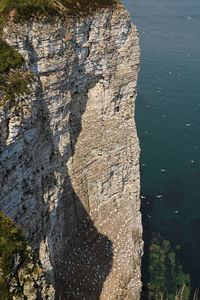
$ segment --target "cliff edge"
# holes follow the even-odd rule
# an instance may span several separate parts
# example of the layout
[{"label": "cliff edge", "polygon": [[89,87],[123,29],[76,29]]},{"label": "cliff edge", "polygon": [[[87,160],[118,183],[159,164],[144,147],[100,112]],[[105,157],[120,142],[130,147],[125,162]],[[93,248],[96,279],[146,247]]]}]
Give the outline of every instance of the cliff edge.
[{"label": "cliff edge", "polygon": [[134,117],[137,79],[139,68],[139,51],[137,30],[131,22],[128,13],[123,7],[102,9],[82,18],[69,17],[52,23],[46,19],[18,24],[9,24],[4,28],[3,39],[22,54],[25,60],[22,71],[31,71],[36,77],[30,85],[31,94],[18,96],[12,101],[1,107],[0,114],[1,142],[1,210],[24,229],[26,236],[40,259],[48,280],[54,285],[56,295],[51,295],[47,299],[84,299],[88,300],[129,299],[136,300],[140,298],[141,282],[142,228],[140,210],[140,184],[139,161],[140,151]]}]

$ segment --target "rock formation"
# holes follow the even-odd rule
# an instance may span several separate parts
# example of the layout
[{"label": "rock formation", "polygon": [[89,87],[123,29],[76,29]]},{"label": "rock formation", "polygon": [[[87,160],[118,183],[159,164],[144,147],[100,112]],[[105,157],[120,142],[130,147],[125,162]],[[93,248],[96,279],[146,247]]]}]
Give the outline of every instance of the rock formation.
[{"label": "rock formation", "polygon": [[121,7],[113,9],[102,9],[86,17],[78,19],[70,17],[52,22],[45,19],[23,24],[8,24],[4,29],[3,38],[26,58],[23,71],[31,70],[35,75],[35,80],[30,85],[31,95],[18,96],[15,101],[2,108],[0,117],[1,139],[1,210],[24,229],[27,237],[38,255],[46,272],[47,279],[54,284],[57,299],[66,299],[104,300],[113,299],[139,299],[141,284],[142,227],[141,223],[139,194],[140,190],[139,157],[140,152],[134,117],[134,105],[139,64],[139,51],[137,30],[131,22],[127,11]]}]

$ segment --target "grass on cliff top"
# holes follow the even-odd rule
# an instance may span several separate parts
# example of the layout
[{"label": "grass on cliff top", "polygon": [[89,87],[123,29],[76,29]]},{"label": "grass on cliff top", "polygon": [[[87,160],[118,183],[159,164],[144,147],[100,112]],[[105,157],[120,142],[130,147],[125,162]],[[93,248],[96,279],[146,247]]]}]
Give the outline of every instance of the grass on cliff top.
[{"label": "grass on cliff top", "polygon": [[68,15],[66,14],[72,15],[76,15],[87,14],[99,8],[116,6],[115,5],[121,1],[119,0],[60,0],[0,0],[0,13],[5,17],[9,17],[13,18],[18,21],[27,20],[31,17],[38,16],[42,15],[43,16]]}]

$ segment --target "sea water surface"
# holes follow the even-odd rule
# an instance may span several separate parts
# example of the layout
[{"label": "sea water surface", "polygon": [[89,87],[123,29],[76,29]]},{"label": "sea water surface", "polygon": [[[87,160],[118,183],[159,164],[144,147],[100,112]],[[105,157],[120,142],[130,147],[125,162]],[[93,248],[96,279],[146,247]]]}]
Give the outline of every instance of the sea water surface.
[{"label": "sea water surface", "polygon": [[183,267],[184,272],[190,274],[193,289],[200,287],[200,3],[200,0],[123,0],[122,2],[129,11],[133,21],[137,26],[140,36],[141,58],[141,69],[139,74],[138,95],[136,102],[136,121],[141,149],[141,195],[145,197],[141,199],[143,210],[143,223],[148,217],[150,229],[154,232],[158,232],[162,235],[163,239],[167,239],[182,246],[182,250],[179,258]]}]

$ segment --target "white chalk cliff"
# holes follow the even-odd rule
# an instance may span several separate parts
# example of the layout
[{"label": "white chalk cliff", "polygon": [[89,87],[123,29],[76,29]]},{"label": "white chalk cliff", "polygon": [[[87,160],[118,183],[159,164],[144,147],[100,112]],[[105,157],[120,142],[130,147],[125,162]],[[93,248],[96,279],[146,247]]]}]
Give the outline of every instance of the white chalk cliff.
[{"label": "white chalk cliff", "polygon": [[136,300],[140,298],[141,282],[142,228],[140,210],[140,184],[139,161],[140,151],[134,117],[137,80],[139,68],[139,55],[138,34],[127,11],[123,7],[112,9],[102,9],[87,17],[76,19],[72,17],[54,22],[45,19],[24,24],[8,24],[4,29],[3,38],[23,55],[25,62],[23,69],[28,69],[37,75],[30,87],[33,93],[16,98],[15,105],[8,105],[0,110],[1,146],[1,210],[24,229],[27,237],[40,258],[48,279],[53,283],[57,294],[47,298],[92,300],[131,299]]}]

